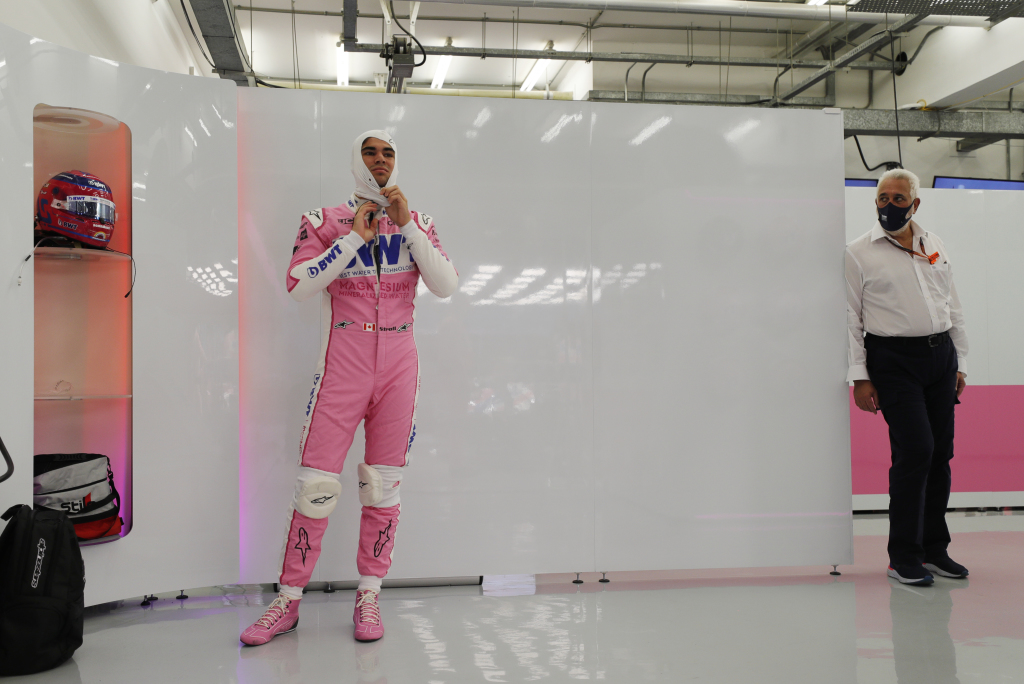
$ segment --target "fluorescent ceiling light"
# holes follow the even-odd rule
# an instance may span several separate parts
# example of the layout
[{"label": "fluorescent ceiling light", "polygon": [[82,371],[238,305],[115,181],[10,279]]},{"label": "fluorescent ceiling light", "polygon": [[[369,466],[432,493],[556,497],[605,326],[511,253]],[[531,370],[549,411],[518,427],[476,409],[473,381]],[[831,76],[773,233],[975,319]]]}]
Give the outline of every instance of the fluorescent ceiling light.
[{"label": "fluorescent ceiling light", "polygon": [[444,55],[439,58],[438,64],[430,88],[433,89],[438,89],[442,88],[449,68],[452,60],[452,55]]},{"label": "fluorescent ceiling light", "polygon": [[539,59],[536,63],[524,81],[521,87],[521,92],[530,92],[534,87],[538,79],[545,71],[547,66],[551,60],[547,59]]},{"label": "fluorescent ceiling light", "polygon": [[349,57],[345,49],[344,44],[340,43],[337,47],[337,86],[349,86]]},{"label": "fluorescent ceiling light", "polygon": [[[539,59],[535,64],[527,76],[520,88],[521,92],[528,92],[532,90],[540,76],[545,73],[547,67],[551,61],[550,59]],[[549,51],[554,49],[553,41],[549,40],[543,49]]]},{"label": "fluorescent ceiling light", "polygon": [[806,4],[811,5],[822,5],[826,4],[827,0],[807,0]]}]

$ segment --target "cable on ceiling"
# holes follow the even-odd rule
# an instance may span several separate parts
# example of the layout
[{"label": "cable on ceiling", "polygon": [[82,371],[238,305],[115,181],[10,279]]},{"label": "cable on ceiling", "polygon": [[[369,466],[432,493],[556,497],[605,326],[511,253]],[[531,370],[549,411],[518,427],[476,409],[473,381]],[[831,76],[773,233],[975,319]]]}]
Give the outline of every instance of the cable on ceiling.
[{"label": "cable on ceiling", "polygon": [[902,168],[902,163],[891,161],[885,161],[873,167],[869,167],[865,159],[859,140],[857,135],[852,136],[855,141],[861,159],[864,166],[868,172],[874,171],[883,166],[887,166],[887,170],[894,168]]},{"label": "cable on ceiling", "polygon": [[892,32],[890,30],[890,42],[891,62],[893,83],[894,101],[894,115],[895,121],[898,152],[900,168],[903,168],[899,123],[898,116],[899,108],[897,96],[896,81],[897,76],[896,71],[896,61],[894,49],[894,40]]},{"label": "cable on ceiling", "polygon": [[414,67],[419,67],[424,65],[427,60],[427,55],[422,45],[415,36],[399,23],[394,9],[393,2],[389,0],[389,7],[394,23],[407,35],[412,38],[412,39],[420,49],[424,59],[418,63],[414,63]]}]

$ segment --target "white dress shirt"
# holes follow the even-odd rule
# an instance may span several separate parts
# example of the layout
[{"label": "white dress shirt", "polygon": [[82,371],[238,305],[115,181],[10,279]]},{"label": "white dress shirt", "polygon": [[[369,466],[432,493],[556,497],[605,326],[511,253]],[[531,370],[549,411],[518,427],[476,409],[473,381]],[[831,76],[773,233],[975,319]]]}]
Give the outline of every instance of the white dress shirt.
[{"label": "white dress shirt", "polygon": [[926,259],[909,254],[891,243],[886,231],[877,222],[872,230],[847,245],[845,256],[845,270],[848,298],[849,363],[848,382],[870,379],[867,371],[864,332],[884,337],[921,337],[948,331],[956,349],[959,371],[966,374],[965,358],[969,350],[961,306],[954,284],[948,255],[941,240],[911,221],[914,251],[920,252],[923,238],[925,254],[940,253],[934,265]]}]

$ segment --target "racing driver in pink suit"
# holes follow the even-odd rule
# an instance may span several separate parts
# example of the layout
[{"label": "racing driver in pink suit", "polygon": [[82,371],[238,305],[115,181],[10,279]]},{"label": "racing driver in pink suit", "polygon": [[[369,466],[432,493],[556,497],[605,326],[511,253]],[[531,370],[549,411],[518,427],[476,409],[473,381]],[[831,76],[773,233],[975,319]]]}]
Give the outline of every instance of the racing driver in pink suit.
[{"label": "racing driver in pink suit", "polygon": [[362,505],[357,563],[360,576],[353,619],[357,641],[373,641],[384,636],[377,598],[389,569],[400,515],[400,487],[415,434],[415,413],[419,384],[418,359],[413,335],[415,295],[420,277],[432,294],[444,298],[454,293],[459,276],[442,248],[430,216],[409,209],[406,198],[396,184],[396,145],[388,133],[375,129],[359,136],[353,144],[352,167],[357,187],[350,200],[338,207],[317,209],[303,214],[287,276],[287,289],[298,302],[321,292],[322,345],[300,437],[299,473],[290,510],[279,576],[280,594],[261,618],[241,634],[241,642],[255,646],[296,628],[303,587],[308,583],[321,551],[321,542],[341,490],[339,477],[357,425],[364,420],[365,462],[358,465],[359,498]]}]

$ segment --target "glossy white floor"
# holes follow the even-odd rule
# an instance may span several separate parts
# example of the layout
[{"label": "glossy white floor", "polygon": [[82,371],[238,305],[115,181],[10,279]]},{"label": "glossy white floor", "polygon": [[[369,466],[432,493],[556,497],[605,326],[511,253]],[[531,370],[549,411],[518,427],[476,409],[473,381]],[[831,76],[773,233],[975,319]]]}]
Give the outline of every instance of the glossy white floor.
[{"label": "glossy white floor", "polygon": [[147,609],[136,600],[87,619],[85,643],[70,663],[46,674],[8,680],[12,682],[282,683],[331,682],[410,684],[600,680],[612,682],[830,683],[913,683],[1024,682],[1024,624],[1020,609],[1024,595],[1024,516],[1006,514],[949,514],[954,540],[951,554],[971,568],[969,581],[939,580],[930,588],[904,588],[884,576],[886,520],[860,517],[856,520],[856,566],[840,568],[842,577],[830,577],[826,568],[616,574],[608,585],[587,574],[583,585],[572,585],[569,576],[490,578],[485,586],[385,590],[381,598],[387,636],[375,644],[356,644],[351,637],[352,592],[308,593],[303,602],[299,630],[258,648],[244,648],[235,640],[240,630],[257,618],[273,597],[250,587],[223,587],[217,595],[197,596],[181,603],[166,596]]}]

